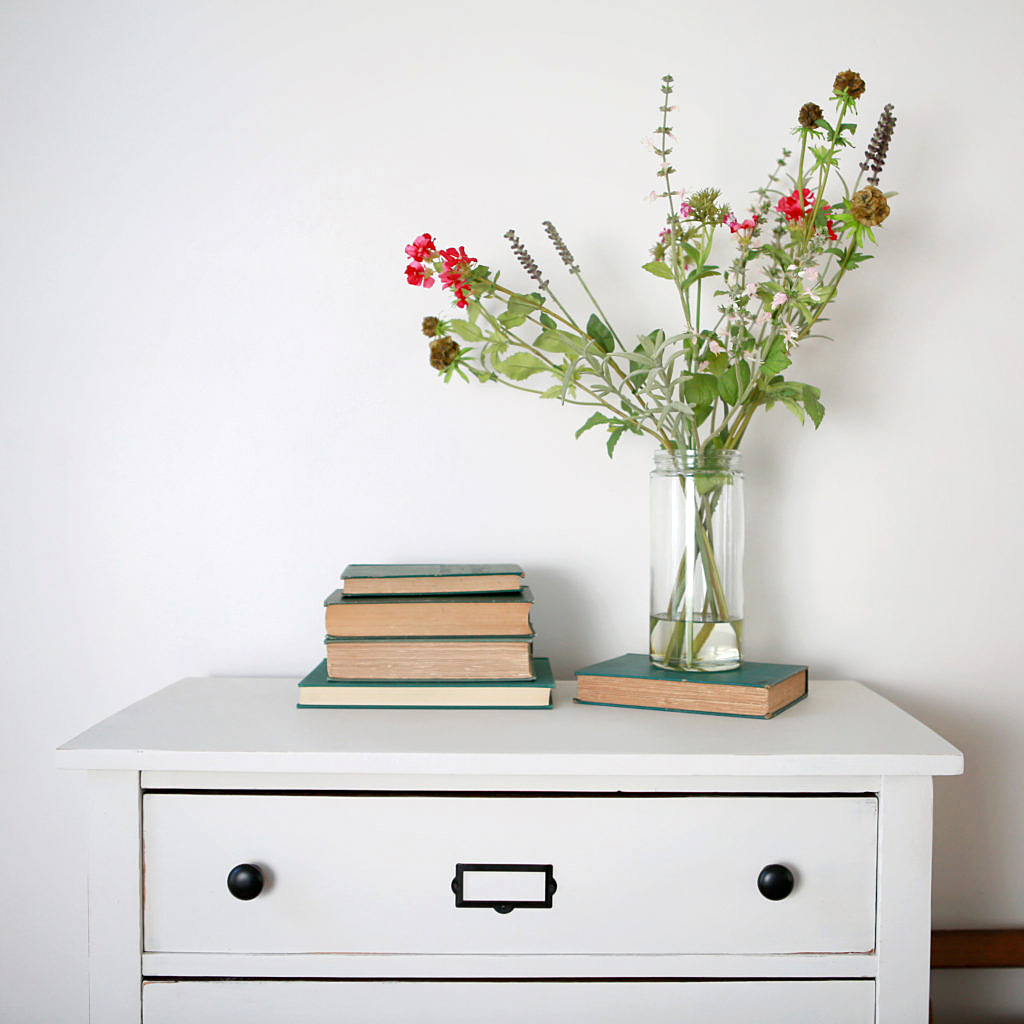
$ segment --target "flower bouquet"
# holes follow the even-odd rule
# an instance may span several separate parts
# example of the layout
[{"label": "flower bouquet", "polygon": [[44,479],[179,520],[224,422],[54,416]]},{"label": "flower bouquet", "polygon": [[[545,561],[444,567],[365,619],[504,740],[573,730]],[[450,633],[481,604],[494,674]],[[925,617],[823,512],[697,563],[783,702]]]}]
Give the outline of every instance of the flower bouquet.
[{"label": "flower bouquet", "polygon": [[813,336],[843,277],[872,256],[864,248],[889,213],[888,197],[877,185],[896,121],[890,104],[883,109],[852,184],[841,174],[839,157],[857,128],[852,118],[866,86],[857,72],[843,71],[834,80],[831,99],[836,111],[830,121],[816,102],[800,107],[793,151],[785,148],[749,208],[735,214],[716,188],[676,189],[670,160],[672,76],[662,78],[661,118],[650,145],[658,159],[659,186],[650,196],[665,203],[665,222],[642,269],[672,285],[679,300],[680,319],[675,328],[625,334],[605,315],[568,246],[550,220],[542,225],[559,259],[580,288],[589,308],[583,316],[561,301],[514,230],[504,236],[534,287],[512,289],[499,281],[500,274],[468,255],[464,246],[441,248],[430,234],[422,234],[406,247],[408,283],[451,290],[458,315],[424,318],[422,331],[430,340],[430,362],[446,380],[474,378],[592,410],[575,435],[599,427],[606,431],[609,456],[625,432],[652,437],[660,450],[655,476],[673,476],[666,522],[672,541],[652,540],[652,658],[665,667],[717,669],[736,666],[741,658],[742,579],[735,567],[742,555],[742,504],[732,497],[739,483],[736,454],[757,410],[781,405],[818,428],[824,414],[819,388],[787,377],[796,348]]}]

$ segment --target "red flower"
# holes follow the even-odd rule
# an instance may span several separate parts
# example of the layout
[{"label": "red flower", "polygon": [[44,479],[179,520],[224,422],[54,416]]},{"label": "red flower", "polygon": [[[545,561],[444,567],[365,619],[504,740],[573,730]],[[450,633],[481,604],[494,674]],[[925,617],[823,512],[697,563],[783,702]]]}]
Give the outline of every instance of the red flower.
[{"label": "red flower", "polygon": [[417,286],[421,285],[428,288],[433,287],[434,281],[431,270],[418,262],[411,262],[406,268],[407,281],[410,285]]},{"label": "red flower", "polygon": [[433,239],[430,234],[424,233],[419,236],[409,245],[405,247],[406,254],[413,260],[418,262],[423,260],[436,251],[436,247]]},{"label": "red flower", "polygon": [[446,268],[438,275],[443,287],[452,288],[457,298],[456,305],[461,308],[466,307],[467,303],[466,297],[470,290],[468,275],[472,264],[478,261],[474,258],[469,257],[463,245],[457,249],[453,248],[439,251]]},{"label": "red flower", "polygon": [[829,237],[832,240],[837,240],[838,236],[835,232],[833,228],[833,220],[827,220],[826,226]]},{"label": "red flower", "polygon": [[776,209],[784,214],[787,220],[793,222],[802,220],[807,213],[813,208],[815,197],[807,188],[800,190],[795,190],[790,196],[781,198],[777,204]]}]

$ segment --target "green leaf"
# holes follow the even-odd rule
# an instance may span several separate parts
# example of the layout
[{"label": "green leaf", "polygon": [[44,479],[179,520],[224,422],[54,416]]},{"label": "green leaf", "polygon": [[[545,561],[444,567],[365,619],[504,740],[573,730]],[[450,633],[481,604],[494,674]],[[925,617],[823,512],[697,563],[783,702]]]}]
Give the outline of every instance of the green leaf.
[{"label": "green leaf", "polygon": [[608,417],[599,412],[594,412],[584,424],[574,433],[577,440],[586,431],[599,424],[604,424],[609,422]]},{"label": "green leaf", "polygon": [[562,396],[563,389],[562,385],[554,385],[554,386],[541,393],[538,397],[543,399],[558,398]]},{"label": "green leaf", "polygon": [[689,288],[698,281],[705,278],[717,276],[719,272],[719,267],[711,265],[706,265],[695,269],[689,273],[682,283],[682,288]]},{"label": "green leaf", "polygon": [[566,332],[555,329],[545,329],[533,343],[535,347],[544,351],[559,353],[567,353],[576,354],[582,351],[582,343]]},{"label": "green leaf", "polygon": [[[825,408],[818,399],[817,388],[812,389],[810,385],[805,385],[803,404],[805,409],[816,429],[821,425],[825,412]],[[812,390],[817,393],[811,395]]]},{"label": "green leaf", "polygon": [[710,413],[710,408],[719,397],[719,393],[717,380],[712,374],[701,373],[693,376],[686,381],[683,386],[683,394],[686,401],[695,407],[700,406],[707,406]]},{"label": "green leaf", "polygon": [[652,369],[658,365],[657,361],[642,351],[639,345],[633,352],[622,353],[632,366],[647,369]]},{"label": "green leaf", "polygon": [[671,280],[673,276],[671,269],[662,261],[655,260],[644,264],[642,268],[655,276]]},{"label": "green leaf", "polygon": [[625,430],[625,427],[620,425],[612,429],[607,442],[607,450],[610,458],[613,456],[614,450],[618,442]]},{"label": "green leaf", "polygon": [[700,259],[700,253],[698,249],[692,245],[688,243],[680,241],[676,245],[685,257],[687,262],[697,264]]},{"label": "green leaf", "polygon": [[551,368],[535,356],[527,352],[518,352],[504,360],[495,360],[496,367],[503,374],[513,380],[523,380],[535,373],[550,370]]},{"label": "green leaf", "polygon": [[791,361],[786,353],[786,344],[782,337],[776,337],[772,342],[762,367],[762,372],[766,377],[770,378],[780,373],[791,365]]},{"label": "green leaf", "polygon": [[518,327],[528,319],[527,313],[514,312],[510,309],[499,314],[497,318],[500,323],[507,328],[511,328]]},{"label": "green leaf", "polygon": [[539,309],[543,301],[541,297],[536,295],[525,295],[517,294],[509,297],[507,301],[508,312],[514,315],[521,314],[525,316]]},{"label": "green leaf", "polygon": [[783,404],[797,417],[801,424],[803,424],[805,419],[804,409],[795,401],[789,398],[781,398]]},{"label": "green leaf", "polygon": [[474,342],[483,340],[484,334],[478,326],[467,321],[459,319],[453,319],[450,323],[450,329],[465,341]]},{"label": "green leaf", "polygon": [[610,329],[598,318],[596,314],[591,314],[587,324],[587,334],[594,339],[604,352],[611,352],[614,347],[614,338]]},{"label": "green leaf", "polygon": [[718,352],[708,355],[707,361],[709,370],[715,377],[720,377],[730,368],[729,357],[726,352]]},{"label": "green leaf", "polygon": [[545,328],[552,329],[557,329],[557,324],[548,314],[542,311],[539,315],[540,322]]},{"label": "green leaf", "polygon": [[718,391],[724,401],[729,405],[733,405],[737,402],[739,395],[739,386],[737,376],[737,372],[735,366],[730,366],[722,375],[718,377]]}]

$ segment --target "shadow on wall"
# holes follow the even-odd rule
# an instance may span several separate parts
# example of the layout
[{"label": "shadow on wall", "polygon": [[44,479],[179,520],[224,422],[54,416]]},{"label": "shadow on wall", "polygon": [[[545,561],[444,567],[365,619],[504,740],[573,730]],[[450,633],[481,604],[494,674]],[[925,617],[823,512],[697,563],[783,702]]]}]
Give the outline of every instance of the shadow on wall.
[{"label": "shadow on wall", "polygon": [[[600,595],[582,580],[565,571],[531,566],[527,571],[527,583],[533,592],[535,602],[532,614],[532,621],[536,639],[534,643],[535,654],[551,658],[553,671],[557,679],[571,679],[579,668],[610,656],[616,652],[609,652],[595,625],[600,619]],[[637,622],[643,626],[642,608]]]},{"label": "shadow on wall", "polygon": [[1024,970],[1004,969],[986,970],[949,970],[933,971],[931,975],[931,992],[934,1024],[1024,1024]]}]

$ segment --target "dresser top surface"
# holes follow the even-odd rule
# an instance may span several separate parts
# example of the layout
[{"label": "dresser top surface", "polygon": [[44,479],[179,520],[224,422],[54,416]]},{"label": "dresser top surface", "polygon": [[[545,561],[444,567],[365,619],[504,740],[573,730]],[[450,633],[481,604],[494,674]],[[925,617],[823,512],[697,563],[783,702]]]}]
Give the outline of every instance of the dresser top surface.
[{"label": "dresser top surface", "polygon": [[808,698],[770,720],[627,709],[574,703],[574,682],[558,682],[552,710],[450,710],[298,709],[296,678],[207,677],[181,680],[107,718],[57,749],[57,765],[63,768],[168,771],[301,772],[353,774],[591,775],[686,776],[808,776],[955,775],[963,771],[963,757],[957,749],[903,710],[861,684],[850,681],[811,681]]}]

